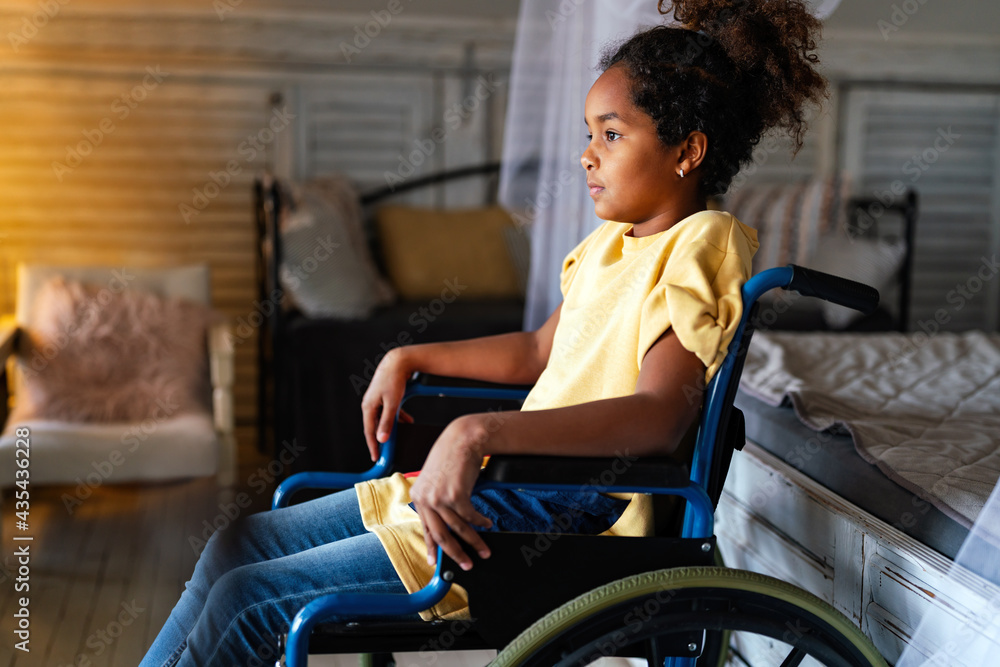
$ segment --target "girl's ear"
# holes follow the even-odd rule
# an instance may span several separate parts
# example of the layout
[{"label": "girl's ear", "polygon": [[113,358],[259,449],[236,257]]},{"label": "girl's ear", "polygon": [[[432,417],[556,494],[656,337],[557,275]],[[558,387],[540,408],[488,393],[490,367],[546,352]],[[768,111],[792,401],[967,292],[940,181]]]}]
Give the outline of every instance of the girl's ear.
[{"label": "girl's ear", "polygon": [[708,138],[703,132],[697,131],[692,131],[680,144],[680,151],[678,157],[678,169],[683,169],[685,173],[689,173],[699,166],[704,159],[707,151]]}]

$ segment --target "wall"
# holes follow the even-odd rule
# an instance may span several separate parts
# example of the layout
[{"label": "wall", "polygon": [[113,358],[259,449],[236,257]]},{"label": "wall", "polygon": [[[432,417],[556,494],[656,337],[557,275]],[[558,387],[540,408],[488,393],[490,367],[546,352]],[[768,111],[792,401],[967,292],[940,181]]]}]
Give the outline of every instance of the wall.
[{"label": "wall", "polygon": [[[413,173],[498,158],[504,93],[513,35],[513,18],[416,15],[404,4],[380,3],[376,13],[336,13],[317,5],[296,9],[229,1],[136,5],[53,0],[0,6],[1,51],[0,174],[0,312],[13,312],[16,262],[138,264],[210,263],[214,304],[235,322],[256,322],[255,237],[251,190],[254,178],[267,166],[283,175],[310,176],[341,168],[370,188],[385,185],[385,173],[411,162]],[[256,336],[255,331],[237,346],[237,422],[248,426],[254,417]],[[471,204],[469,190],[441,190],[424,203],[447,205]],[[414,140],[426,142],[440,126],[446,133],[426,160],[411,157]],[[496,84],[485,100],[476,98],[480,76]]]}]

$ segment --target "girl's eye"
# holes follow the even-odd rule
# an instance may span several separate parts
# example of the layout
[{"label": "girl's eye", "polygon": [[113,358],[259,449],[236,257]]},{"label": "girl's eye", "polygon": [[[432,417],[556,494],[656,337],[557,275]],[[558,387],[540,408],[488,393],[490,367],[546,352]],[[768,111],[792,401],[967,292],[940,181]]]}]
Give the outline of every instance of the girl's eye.
[{"label": "girl's eye", "polygon": [[615,141],[622,136],[618,133],[613,131],[607,131],[606,136],[609,141]]},{"label": "girl's eye", "polygon": [[587,140],[590,141],[592,140],[593,136],[592,134],[588,133],[586,136]]}]

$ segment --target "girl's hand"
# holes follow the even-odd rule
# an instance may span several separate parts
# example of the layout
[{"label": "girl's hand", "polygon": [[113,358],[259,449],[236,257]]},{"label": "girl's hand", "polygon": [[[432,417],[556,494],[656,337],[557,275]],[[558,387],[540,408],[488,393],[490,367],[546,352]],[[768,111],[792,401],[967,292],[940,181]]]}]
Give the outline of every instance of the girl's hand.
[{"label": "girl's hand", "polygon": [[472,526],[490,528],[493,522],[475,510],[471,502],[472,490],[481,468],[483,456],[483,447],[488,436],[482,415],[466,415],[451,422],[437,439],[410,491],[410,496],[420,516],[427,548],[429,564],[435,564],[437,545],[466,571],[472,567],[472,562],[456,539],[456,535],[473,548],[483,559],[491,556],[488,547]]},{"label": "girl's hand", "polygon": [[[370,452],[372,461],[376,461],[379,455],[379,445],[387,440],[392,430],[394,420],[405,390],[406,382],[412,372],[404,365],[398,348],[389,351],[380,362],[362,399],[363,424],[366,443]],[[406,412],[400,411],[400,421],[412,423],[413,419]]]}]

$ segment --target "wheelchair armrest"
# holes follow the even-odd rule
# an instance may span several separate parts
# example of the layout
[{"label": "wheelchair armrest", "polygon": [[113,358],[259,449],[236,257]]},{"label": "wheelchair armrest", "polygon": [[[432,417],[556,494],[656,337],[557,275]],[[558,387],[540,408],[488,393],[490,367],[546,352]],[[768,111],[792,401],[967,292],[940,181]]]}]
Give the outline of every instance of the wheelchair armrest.
[{"label": "wheelchair armrest", "polygon": [[714,506],[706,491],[702,486],[691,481],[687,466],[665,457],[639,459],[626,454],[613,458],[534,456],[491,456],[485,469],[481,472],[475,488],[494,488],[578,491],[640,493],[679,496],[688,501],[682,537],[708,537],[713,534]]},{"label": "wheelchair armrest", "polygon": [[19,326],[12,316],[5,316],[0,319],[0,364],[6,363],[4,362],[15,353],[20,330]]},{"label": "wheelchair armrest", "polygon": [[235,376],[235,350],[231,328],[228,322],[212,324],[208,331],[208,342],[210,380],[212,387],[213,417],[216,430],[224,434],[233,434],[235,421],[234,415],[233,390]]},{"label": "wheelchair armrest", "polygon": [[[380,459],[368,470],[360,473],[314,472],[299,473],[291,476],[279,484],[272,498],[272,510],[286,506],[294,493],[306,489],[346,489],[357,483],[381,477],[389,473],[395,454],[398,421],[394,421],[393,429],[387,442],[382,445]],[[483,382],[414,373],[408,383],[402,402],[417,396],[523,400],[530,387]]]},{"label": "wheelchair armrest", "polygon": [[235,483],[237,467],[237,456],[235,434],[235,416],[233,388],[235,376],[235,351],[232,332],[227,321],[211,324],[207,333],[207,342],[210,380],[212,388],[212,407],[213,421],[220,445],[220,459],[218,476],[219,486],[228,487]]},{"label": "wheelchair armrest", "polygon": [[531,389],[532,385],[520,385],[497,383],[434,375],[416,372],[409,381],[406,398],[417,396],[427,396],[469,398],[523,400]]},{"label": "wheelchair armrest", "polygon": [[489,389],[502,389],[507,390],[511,389],[526,392],[530,391],[533,385],[523,385],[491,382],[454,377],[436,375],[427,373],[415,372],[411,381],[430,386],[461,387],[473,387]]},{"label": "wheelchair armrest", "polygon": [[614,458],[596,457],[526,456],[492,455],[480,476],[480,481],[488,483],[545,485],[550,484],[588,486],[600,491],[611,486],[683,488],[690,485],[689,472],[687,466],[666,457],[637,458],[624,453]]},{"label": "wheelchair armrest", "polygon": [[281,482],[276,489],[272,497],[271,510],[278,509],[287,506],[292,495],[302,490],[311,489],[340,490],[350,488],[358,483],[381,477],[385,473],[386,467],[377,464],[367,471],[359,473],[329,472],[305,472],[293,474]]},{"label": "wheelchair armrest", "polygon": [[13,316],[5,316],[0,319],[0,425],[5,424],[9,415],[8,406],[9,399],[6,367],[8,359],[12,358],[17,351],[20,329]]}]

